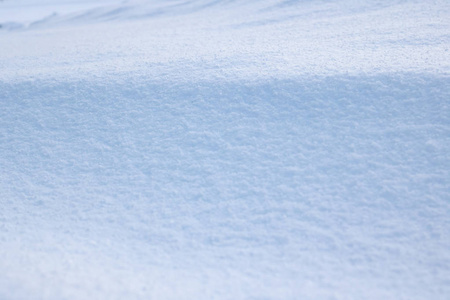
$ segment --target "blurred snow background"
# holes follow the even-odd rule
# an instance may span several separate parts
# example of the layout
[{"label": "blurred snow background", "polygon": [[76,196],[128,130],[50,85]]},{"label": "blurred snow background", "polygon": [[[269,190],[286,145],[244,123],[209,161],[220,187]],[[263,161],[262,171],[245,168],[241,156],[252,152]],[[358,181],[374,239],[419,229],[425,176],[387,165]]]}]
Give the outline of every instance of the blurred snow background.
[{"label": "blurred snow background", "polygon": [[448,299],[450,295],[450,35],[450,4],[446,1],[243,1],[181,0],[161,1],[3,0],[0,4],[0,267],[0,299]]}]

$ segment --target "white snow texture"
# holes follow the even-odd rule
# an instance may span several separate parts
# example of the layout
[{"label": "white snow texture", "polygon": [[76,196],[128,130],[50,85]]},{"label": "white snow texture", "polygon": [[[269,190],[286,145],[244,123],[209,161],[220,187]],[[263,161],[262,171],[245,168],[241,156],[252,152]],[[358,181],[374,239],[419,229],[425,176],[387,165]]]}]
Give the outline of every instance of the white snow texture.
[{"label": "white snow texture", "polygon": [[0,300],[164,299],[227,299],[446,300],[450,298],[450,1],[377,0],[156,0],[150,1],[90,0],[2,0],[0,9]]}]

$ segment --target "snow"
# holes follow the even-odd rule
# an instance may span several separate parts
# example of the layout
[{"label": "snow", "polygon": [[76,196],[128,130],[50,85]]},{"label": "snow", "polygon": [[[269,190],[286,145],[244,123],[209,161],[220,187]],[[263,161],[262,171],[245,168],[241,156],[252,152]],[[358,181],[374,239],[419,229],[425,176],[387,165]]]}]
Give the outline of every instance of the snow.
[{"label": "snow", "polygon": [[448,299],[450,295],[450,55],[450,4],[446,1],[249,1],[175,0],[167,1],[6,0],[0,3],[0,246],[0,299],[393,299]]}]

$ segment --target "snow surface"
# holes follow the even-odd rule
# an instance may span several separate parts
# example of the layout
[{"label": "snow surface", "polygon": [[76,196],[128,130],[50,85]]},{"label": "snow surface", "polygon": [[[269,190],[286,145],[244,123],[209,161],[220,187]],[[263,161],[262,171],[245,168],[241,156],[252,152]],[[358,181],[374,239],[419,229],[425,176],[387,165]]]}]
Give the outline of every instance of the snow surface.
[{"label": "snow surface", "polygon": [[0,7],[0,299],[387,299],[450,299],[450,3],[446,1],[422,1],[192,0],[116,1],[58,0],[3,0]]}]

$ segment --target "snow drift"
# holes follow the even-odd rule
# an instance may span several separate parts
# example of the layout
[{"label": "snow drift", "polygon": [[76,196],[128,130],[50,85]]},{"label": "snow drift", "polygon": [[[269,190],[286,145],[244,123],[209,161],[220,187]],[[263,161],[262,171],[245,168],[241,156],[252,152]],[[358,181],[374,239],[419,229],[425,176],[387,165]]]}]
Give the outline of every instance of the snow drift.
[{"label": "snow drift", "polygon": [[429,4],[413,1],[363,1],[104,1],[94,4],[81,1],[47,1],[39,4],[24,0],[0,2],[16,19],[0,14],[0,24],[20,24],[14,28],[4,25],[0,32],[0,207],[0,299],[446,299],[450,293],[450,220],[450,129],[448,35],[449,6],[444,0]]}]

